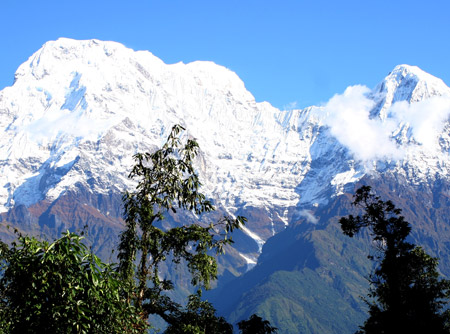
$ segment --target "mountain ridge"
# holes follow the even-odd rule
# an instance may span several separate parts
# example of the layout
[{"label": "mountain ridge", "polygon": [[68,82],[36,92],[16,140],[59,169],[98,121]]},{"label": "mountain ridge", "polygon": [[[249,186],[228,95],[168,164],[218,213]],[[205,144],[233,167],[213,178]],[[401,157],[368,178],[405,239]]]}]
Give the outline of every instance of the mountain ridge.
[{"label": "mountain ridge", "polygon": [[[176,63],[168,65],[147,51],[133,51],[118,43],[95,40],[80,41],[61,39],[47,43],[18,68],[13,86],[0,90],[0,126],[2,130],[0,152],[0,205],[5,217],[18,206],[24,220],[37,222],[32,229],[41,230],[43,225],[59,222],[61,227],[80,228],[80,222],[71,221],[59,210],[50,208],[58,199],[80,194],[80,200],[71,200],[79,206],[90,205],[88,212],[100,211],[102,224],[108,225],[111,217],[108,209],[119,194],[135,185],[127,176],[134,153],[153,150],[161,144],[173,124],[180,123],[187,128],[183,136],[196,137],[202,151],[196,162],[205,192],[224,213],[248,215],[250,219],[242,237],[249,244],[239,252],[250,268],[255,264],[265,241],[301,219],[313,224],[317,217],[311,214],[318,208],[328,205],[332,199],[350,190],[356,182],[368,175],[387,175],[417,187],[449,175],[450,125],[447,121],[450,110],[450,89],[442,81],[413,66],[399,65],[373,90],[360,86],[349,87],[343,94],[336,94],[328,103],[299,110],[278,110],[266,102],[257,102],[236,74],[222,66],[209,62]],[[120,215],[116,212],[113,219],[115,228],[120,225]],[[50,211],[33,210],[49,202]],[[99,204],[99,199],[112,202],[103,206]],[[30,219],[26,210],[35,212]]]}]

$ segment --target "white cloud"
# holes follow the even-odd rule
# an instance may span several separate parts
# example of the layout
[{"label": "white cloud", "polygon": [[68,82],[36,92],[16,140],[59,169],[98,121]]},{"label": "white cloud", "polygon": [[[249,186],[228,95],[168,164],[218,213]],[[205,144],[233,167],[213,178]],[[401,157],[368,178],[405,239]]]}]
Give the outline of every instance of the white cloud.
[{"label": "white cloud", "polygon": [[291,102],[284,106],[284,110],[294,110],[299,108],[298,103],[297,101],[292,101],[294,102]]},{"label": "white cloud", "polygon": [[42,117],[31,122],[31,123],[24,127],[24,130],[29,134],[31,139],[40,142],[47,142],[53,139],[59,135],[70,135],[76,137],[94,139],[96,140],[101,133],[111,124],[112,119],[107,122],[90,118],[82,112],[70,112],[66,110],[61,110],[58,112],[54,112],[48,113]]},{"label": "white cloud", "polygon": [[309,223],[316,224],[318,223],[318,218],[313,215],[310,211],[306,210],[301,210],[299,213],[300,216],[305,218]]},{"label": "white cloud", "polygon": [[329,126],[332,134],[353,153],[355,157],[361,160],[366,160],[385,157],[394,158],[400,157],[401,153],[396,144],[390,138],[391,134],[394,129],[392,122],[382,122],[378,119],[369,119],[370,110],[374,107],[374,102],[366,96],[370,90],[364,86],[353,86],[347,88],[343,94],[334,96],[324,107],[326,113],[325,124]]},{"label": "white cloud", "polygon": [[409,126],[413,139],[428,149],[437,147],[437,136],[442,130],[450,115],[450,97],[435,97],[422,101],[410,104],[405,101],[394,103],[387,112],[388,117],[384,120],[378,118],[370,119],[369,115],[374,106],[374,102],[366,96],[370,91],[366,86],[353,86],[346,89],[344,93],[333,97],[324,107],[326,115],[324,121],[330,128],[331,133],[345,146],[350,150],[356,159],[364,161],[387,158],[396,160],[403,158],[404,150],[392,138],[392,134],[402,126]]},{"label": "white cloud", "polygon": [[428,149],[436,147],[438,135],[441,133],[450,115],[450,97],[446,96],[437,96],[426,100],[410,104],[404,101],[396,103],[391,107],[388,113],[389,117],[395,120],[399,123],[404,123],[409,124],[414,139]]}]

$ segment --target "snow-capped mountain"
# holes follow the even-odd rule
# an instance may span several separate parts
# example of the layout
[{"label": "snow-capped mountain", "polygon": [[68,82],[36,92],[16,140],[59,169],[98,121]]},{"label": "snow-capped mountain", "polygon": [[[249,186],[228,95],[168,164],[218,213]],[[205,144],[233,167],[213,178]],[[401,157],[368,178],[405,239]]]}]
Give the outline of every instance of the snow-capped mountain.
[{"label": "snow-capped mountain", "polygon": [[[134,153],[152,150],[161,145],[173,124],[179,123],[187,128],[185,135],[197,138],[202,153],[197,163],[204,186],[203,190],[221,208],[232,214],[247,210],[261,219],[249,221],[246,232],[261,247],[266,240],[294,220],[305,217],[314,222],[308,210],[326,204],[332,197],[340,194],[350,185],[369,174],[390,173],[416,185],[438,176],[447,178],[449,174],[450,126],[446,121],[450,112],[450,89],[440,80],[413,66],[399,65],[373,90],[360,86],[349,87],[342,95],[336,95],[325,105],[298,110],[281,111],[264,102],[258,104],[236,74],[225,68],[210,62],[166,64],[147,51],[134,51],[117,43],[94,40],[78,41],[63,38],[47,43],[16,70],[15,83],[0,92],[0,208],[5,212],[20,205],[30,208],[42,202],[52,203],[69,192],[78,190],[106,196],[112,192],[118,194],[134,185],[127,177]],[[108,216],[109,212],[97,207],[102,215]]]},{"label": "snow-capped mountain", "polygon": [[399,65],[373,90],[360,86],[349,87],[342,95],[336,95],[325,105],[319,108],[314,107],[298,111],[297,123],[299,134],[312,133],[311,129],[316,126],[316,136],[309,147],[310,157],[307,166],[310,170],[299,183],[300,204],[327,204],[330,198],[343,193],[345,188],[367,175],[393,174],[397,178],[411,185],[424,184],[437,177],[448,178],[449,172],[449,139],[450,89],[440,80],[414,66]]},{"label": "snow-capped mountain", "polygon": [[376,87],[353,86],[334,96],[325,104],[298,110],[279,110],[264,102],[259,104],[234,72],[210,62],[166,64],[147,51],[134,51],[114,42],[59,40],[47,43],[17,70],[14,84],[0,91],[0,235],[6,239],[11,236],[3,226],[7,223],[25,232],[56,237],[65,229],[76,230],[88,225],[88,237],[95,252],[107,259],[122,228],[121,193],[136,185],[126,177],[133,166],[133,153],[154,150],[164,142],[172,126],[178,123],[187,128],[183,135],[197,138],[201,151],[196,163],[205,193],[214,201],[219,211],[247,216],[249,220],[244,231],[234,234],[235,246],[221,259],[217,307],[234,321],[248,317],[257,310],[286,333],[309,332],[333,333],[354,331],[365,314],[358,297],[365,292],[365,277],[372,266],[365,259],[371,244],[360,240],[347,240],[336,225],[338,217],[349,213],[351,194],[356,183],[368,183],[386,198],[394,200],[413,224],[413,238],[441,260],[441,271],[449,276],[450,198],[450,89],[440,80],[413,66],[399,65]]}]

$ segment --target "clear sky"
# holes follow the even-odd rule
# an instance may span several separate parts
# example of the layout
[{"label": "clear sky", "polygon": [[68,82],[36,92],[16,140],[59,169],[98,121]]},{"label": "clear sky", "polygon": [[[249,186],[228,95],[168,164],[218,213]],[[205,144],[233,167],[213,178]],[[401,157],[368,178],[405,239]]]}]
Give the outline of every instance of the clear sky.
[{"label": "clear sky", "polygon": [[235,71],[258,101],[268,101],[278,108],[303,107],[328,101],[335,93],[342,93],[348,85],[362,84],[373,87],[398,64],[416,65],[450,84],[450,0],[444,0],[380,0],[374,1],[352,0],[171,0],[73,0],[0,0],[0,90],[12,84],[17,67],[49,40],[65,37],[77,39],[95,39],[116,41],[136,50],[148,50],[167,63],[209,60]]}]

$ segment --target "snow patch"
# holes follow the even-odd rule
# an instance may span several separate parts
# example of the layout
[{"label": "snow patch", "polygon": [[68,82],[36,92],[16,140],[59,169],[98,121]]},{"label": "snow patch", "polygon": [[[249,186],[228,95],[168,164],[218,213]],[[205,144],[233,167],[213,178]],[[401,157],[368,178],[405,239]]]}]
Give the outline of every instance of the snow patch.
[{"label": "snow patch", "polygon": [[265,240],[260,237],[255,233],[245,226],[242,226],[241,228],[243,232],[247,234],[249,236],[257,243],[258,247],[258,253],[260,253],[262,252],[262,248],[265,242]]},{"label": "snow patch", "polygon": [[255,267],[257,263],[256,259],[249,257],[241,253],[238,254],[246,261],[247,265],[246,271],[248,271]]}]

